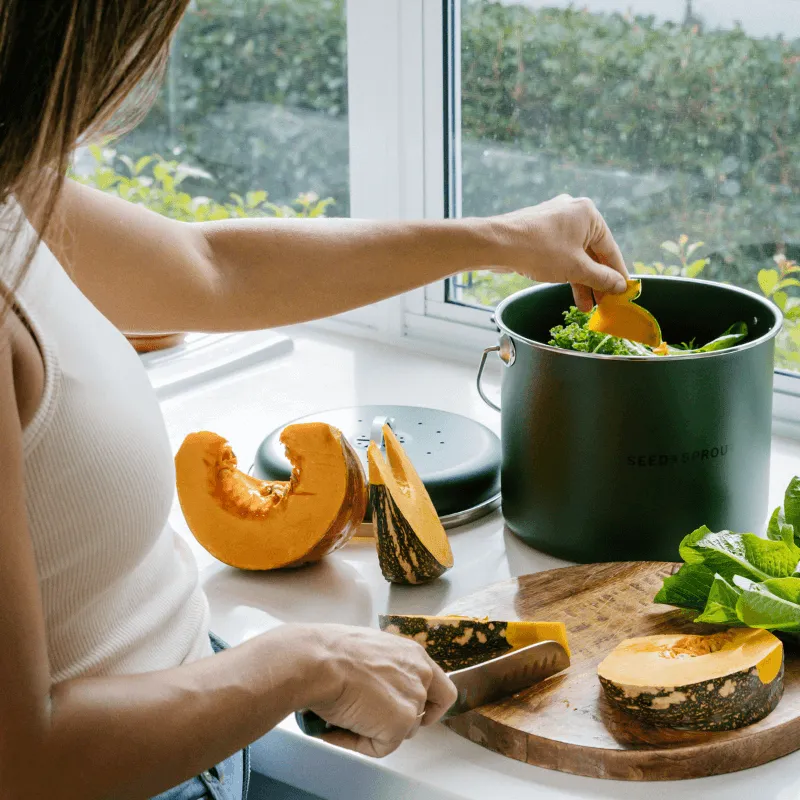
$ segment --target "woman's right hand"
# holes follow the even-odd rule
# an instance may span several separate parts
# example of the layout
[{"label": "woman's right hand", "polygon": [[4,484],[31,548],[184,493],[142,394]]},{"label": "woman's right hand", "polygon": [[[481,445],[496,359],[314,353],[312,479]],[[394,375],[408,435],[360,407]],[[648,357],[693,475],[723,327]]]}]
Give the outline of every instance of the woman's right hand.
[{"label": "woman's right hand", "polygon": [[316,644],[316,667],[313,676],[315,697],[306,705],[331,725],[344,729],[324,735],[324,741],[374,757],[383,757],[394,751],[406,739],[414,735],[421,725],[427,726],[436,723],[457,699],[457,690],[445,673],[427,654],[423,647],[412,640],[368,628],[326,624],[307,628]]},{"label": "woman's right hand", "polygon": [[589,311],[603,293],[621,293],[625,289],[628,272],[620,250],[604,219],[593,202],[585,197],[577,198],[564,194],[550,200],[528,208],[474,222],[479,228],[488,223],[500,248],[498,264],[538,281],[572,284],[576,305],[583,311]]}]

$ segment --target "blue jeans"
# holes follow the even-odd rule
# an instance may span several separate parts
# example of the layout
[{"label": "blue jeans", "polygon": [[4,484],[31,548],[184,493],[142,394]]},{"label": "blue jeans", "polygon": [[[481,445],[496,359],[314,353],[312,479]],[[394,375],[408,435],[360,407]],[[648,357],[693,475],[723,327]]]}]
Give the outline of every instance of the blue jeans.
[{"label": "blue jeans", "polygon": [[[250,770],[250,760],[249,747],[199,775],[159,795],[151,800],[246,800],[249,786]],[[212,633],[210,637],[212,646],[215,652],[225,649],[228,645]]]}]

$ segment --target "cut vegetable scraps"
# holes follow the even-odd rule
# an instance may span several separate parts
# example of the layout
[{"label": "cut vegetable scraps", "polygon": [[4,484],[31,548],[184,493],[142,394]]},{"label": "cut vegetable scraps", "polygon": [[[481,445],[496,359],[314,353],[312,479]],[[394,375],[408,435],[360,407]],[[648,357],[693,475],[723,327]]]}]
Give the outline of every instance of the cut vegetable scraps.
[{"label": "cut vegetable scraps", "polygon": [[589,330],[640,343],[656,349],[662,343],[661,329],[654,316],[648,311],[634,302],[641,294],[642,285],[641,280],[628,280],[626,290],[620,294],[605,294],[597,305],[587,324]]},{"label": "cut vegetable scraps", "polygon": [[563,349],[603,355],[651,355],[650,351],[642,345],[589,330],[587,326],[590,314],[581,311],[574,306],[564,313],[564,325],[553,327],[550,332],[551,338],[548,343],[553,346]]},{"label": "cut vegetable scraps", "polygon": [[[553,327],[550,331],[549,345],[563,349],[602,355],[635,356],[674,356],[717,351],[733,347],[743,341],[748,335],[748,326],[741,321],[729,327],[722,335],[702,346],[696,348],[694,341],[678,346],[669,345],[659,337],[660,342],[652,347],[639,341],[594,330],[598,322],[592,322],[597,315],[597,311],[586,313],[573,306],[564,313],[564,324]],[[628,307],[649,313],[629,301],[625,301]],[[601,303],[607,301],[605,296]]]},{"label": "cut vegetable scraps", "polygon": [[713,532],[704,526],[685,537],[680,546],[680,554],[684,563],[676,574],[666,578],[654,601],[700,612],[694,622],[749,627],[800,635],[800,501],[800,477],[795,477],[786,489],[783,506],[775,509],[770,520],[765,539],[751,533]]}]

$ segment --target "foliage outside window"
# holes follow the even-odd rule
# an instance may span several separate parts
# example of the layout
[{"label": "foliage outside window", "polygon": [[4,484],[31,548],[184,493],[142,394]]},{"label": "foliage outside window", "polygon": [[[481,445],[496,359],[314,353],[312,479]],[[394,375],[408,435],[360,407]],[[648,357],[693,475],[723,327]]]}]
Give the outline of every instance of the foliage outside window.
[{"label": "foliage outside window", "polygon": [[109,148],[96,148],[80,154],[73,172],[80,180],[175,218],[189,221],[242,216],[346,216],[349,212],[345,1],[341,0],[197,0],[191,4],[177,34],[168,71],[158,101],[143,123]]},{"label": "foliage outside window", "polygon": [[242,195],[230,193],[227,200],[220,202],[202,194],[189,194],[183,185],[190,179],[196,184],[204,181],[212,187],[214,178],[205,171],[174,159],[168,160],[157,154],[141,157],[134,162],[129,156],[95,145],[87,149],[92,160],[90,168],[86,166],[86,158],[81,159],[81,166],[71,171],[71,177],[79,182],[140,205],[170,218],[186,222],[212,221],[232,218],[279,217],[322,217],[333,202],[332,198],[321,199],[313,192],[301,193],[289,203],[277,204],[270,201],[268,192],[264,190],[251,190]]},{"label": "foliage outside window", "polygon": [[[580,8],[537,8],[535,0],[520,3],[461,0],[463,213],[486,216],[544,200],[562,192],[593,197],[609,222],[630,264],[737,284],[769,296],[787,312],[787,328],[780,340],[779,366],[799,369],[800,331],[795,331],[800,253],[800,39],[750,36],[744,29],[716,30],[696,18],[670,23],[624,14],[596,13]],[[164,88],[155,108],[141,126],[116,144],[113,163],[92,159],[83,178],[118,193],[128,193],[161,212],[179,216],[297,214],[349,215],[346,0],[195,0],[180,27]],[[451,286],[451,300],[489,306],[527,284],[519,275],[474,273]]]},{"label": "foliage outside window", "polygon": [[[536,8],[537,2],[514,4],[477,0],[462,0],[462,206],[464,214],[484,216],[539,202],[563,192],[591,197],[606,217],[632,269],[724,281],[757,291],[775,301],[787,314],[786,329],[779,339],[778,367],[800,370],[800,331],[797,327],[800,248],[800,39],[750,36],[744,29],[713,30],[695,16],[671,23],[619,13],[591,13],[591,8]],[[529,284],[519,276],[476,273],[459,277],[449,294],[456,301],[489,306]],[[724,9],[723,0],[711,0],[712,9]]]}]

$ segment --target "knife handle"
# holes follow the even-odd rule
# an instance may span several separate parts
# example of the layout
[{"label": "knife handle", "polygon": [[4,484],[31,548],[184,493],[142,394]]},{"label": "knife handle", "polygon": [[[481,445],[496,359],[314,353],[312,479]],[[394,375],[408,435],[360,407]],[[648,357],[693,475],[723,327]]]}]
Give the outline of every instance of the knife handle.
[{"label": "knife handle", "polygon": [[295,712],[295,718],[298,725],[302,732],[309,736],[317,738],[327,733],[343,730],[332,725],[311,710],[306,709],[304,710]]}]

